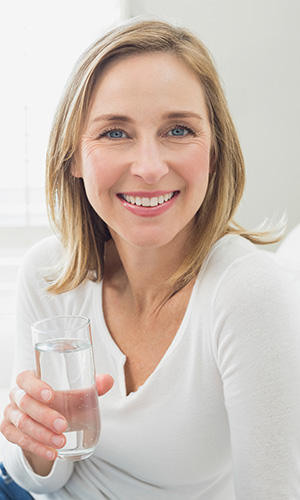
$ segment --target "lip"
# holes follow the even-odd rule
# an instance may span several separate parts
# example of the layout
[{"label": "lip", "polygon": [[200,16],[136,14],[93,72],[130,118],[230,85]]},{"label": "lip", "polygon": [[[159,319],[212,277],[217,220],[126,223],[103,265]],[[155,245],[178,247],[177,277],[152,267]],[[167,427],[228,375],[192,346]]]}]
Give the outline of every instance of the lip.
[{"label": "lip", "polygon": [[170,191],[164,190],[165,191],[159,190],[161,191],[132,191],[119,193],[120,196],[120,194],[124,195],[138,197],[144,197],[149,198],[161,196],[168,194],[172,192],[176,193],[178,191],[174,190],[168,190]]},{"label": "lip", "polygon": [[145,207],[136,205],[129,203],[119,194],[117,196],[120,201],[124,207],[130,212],[135,215],[143,217],[152,217],[160,215],[164,213],[170,209],[175,203],[180,192],[179,191],[154,191],[150,192],[140,191],[133,192],[125,192],[121,195],[125,195],[137,197],[145,197],[149,198],[164,195],[169,193],[174,192],[173,197],[169,200],[160,205],[153,207]]}]

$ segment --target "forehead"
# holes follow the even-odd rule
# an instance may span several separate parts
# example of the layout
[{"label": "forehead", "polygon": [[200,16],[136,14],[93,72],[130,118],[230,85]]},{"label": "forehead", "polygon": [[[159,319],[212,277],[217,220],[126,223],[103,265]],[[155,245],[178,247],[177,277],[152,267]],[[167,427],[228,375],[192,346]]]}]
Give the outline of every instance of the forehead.
[{"label": "forehead", "polygon": [[129,107],[139,100],[164,104],[167,100],[169,105],[179,105],[203,107],[205,103],[202,86],[199,78],[193,70],[183,61],[170,52],[150,52],[119,57],[108,62],[98,78],[91,100],[90,109],[97,105],[108,106],[115,104]]},{"label": "forehead", "polygon": [[143,66],[146,70],[148,67],[150,71],[153,66],[164,68],[172,67],[176,66],[180,72],[187,73],[197,79],[196,72],[192,69],[188,63],[184,61],[181,57],[170,51],[148,51],[150,52],[145,52],[121,55],[116,56],[104,63],[104,69],[100,72],[100,76],[99,80],[101,80],[109,73],[114,70],[119,72],[131,70],[132,71],[137,66]]}]

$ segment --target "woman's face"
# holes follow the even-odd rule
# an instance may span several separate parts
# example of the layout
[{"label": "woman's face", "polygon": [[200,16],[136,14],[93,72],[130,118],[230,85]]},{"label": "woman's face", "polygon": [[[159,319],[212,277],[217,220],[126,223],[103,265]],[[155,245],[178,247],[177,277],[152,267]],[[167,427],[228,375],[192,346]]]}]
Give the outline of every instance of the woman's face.
[{"label": "woman's face", "polygon": [[94,93],[73,170],[73,175],[83,178],[87,196],[93,208],[108,226],[114,239],[120,239],[136,247],[157,248],[182,238],[186,242],[193,225],[193,219],[204,199],[207,190],[210,166],[211,131],[202,88],[195,74],[181,61],[170,53],[150,53],[130,56],[111,62],[101,75]]}]

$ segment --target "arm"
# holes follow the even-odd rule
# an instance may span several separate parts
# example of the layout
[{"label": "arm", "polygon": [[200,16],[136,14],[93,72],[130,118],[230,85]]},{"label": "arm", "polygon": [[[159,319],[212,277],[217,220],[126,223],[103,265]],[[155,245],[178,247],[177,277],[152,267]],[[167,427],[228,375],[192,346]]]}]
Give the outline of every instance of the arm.
[{"label": "arm", "polygon": [[216,294],[212,312],[212,323],[214,331],[214,346],[215,354],[223,382],[225,403],[228,415],[231,439],[234,479],[237,500],[264,500],[268,498],[275,500],[290,500],[300,497],[300,476],[299,472],[300,454],[300,313],[299,300],[283,274],[268,257],[255,254],[243,259],[228,270],[222,281]]},{"label": "arm", "polygon": [[[59,258],[56,240],[48,239],[32,249],[25,259],[20,269],[17,293],[16,321],[17,327],[16,335],[13,386],[17,385],[11,392],[11,401],[5,410],[5,416],[1,425],[1,430],[6,438],[1,444],[1,453],[6,467],[11,476],[27,490],[39,492],[53,491],[62,487],[69,479],[73,470],[73,463],[54,460],[57,455],[57,448],[61,446],[51,440],[58,438],[64,439],[62,434],[65,425],[58,430],[54,425],[56,419],[62,416],[50,410],[46,403],[51,401],[51,388],[36,378],[33,373],[34,367],[34,356],[31,337],[31,323],[39,318],[53,315],[64,314],[65,303],[59,296],[56,300],[46,295],[44,291],[45,283],[43,279],[45,269]],[[97,383],[99,395],[104,394],[112,384],[111,376],[98,377]],[[50,390],[50,399],[46,402],[42,397],[43,389]]]}]

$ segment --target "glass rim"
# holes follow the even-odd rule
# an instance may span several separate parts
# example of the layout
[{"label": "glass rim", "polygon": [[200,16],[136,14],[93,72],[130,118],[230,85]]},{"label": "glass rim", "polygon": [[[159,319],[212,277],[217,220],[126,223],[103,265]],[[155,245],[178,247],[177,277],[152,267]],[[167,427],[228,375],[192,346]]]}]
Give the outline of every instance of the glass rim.
[{"label": "glass rim", "polygon": [[[90,318],[86,316],[82,315],[60,315],[56,316],[50,316],[34,322],[31,325],[32,332],[38,332],[47,334],[51,330],[48,330],[44,328],[40,328],[37,326],[43,323],[61,319],[81,319],[86,321],[82,324],[76,327],[72,327],[72,331],[76,331],[81,329],[89,325],[90,323]],[[66,331],[70,330],[68,329],[70,328],[63,328],[59,330]]]}]

